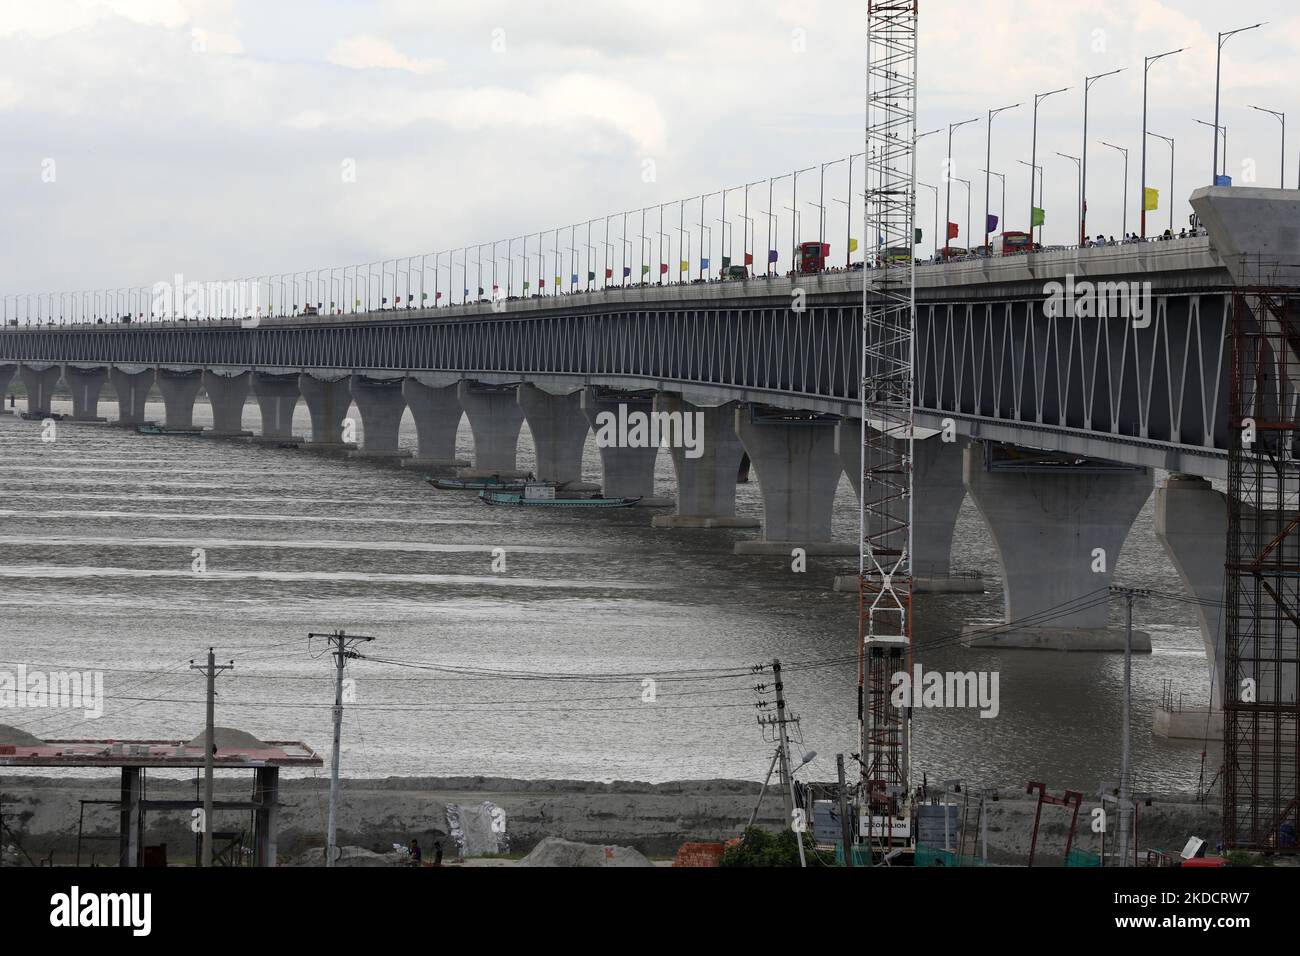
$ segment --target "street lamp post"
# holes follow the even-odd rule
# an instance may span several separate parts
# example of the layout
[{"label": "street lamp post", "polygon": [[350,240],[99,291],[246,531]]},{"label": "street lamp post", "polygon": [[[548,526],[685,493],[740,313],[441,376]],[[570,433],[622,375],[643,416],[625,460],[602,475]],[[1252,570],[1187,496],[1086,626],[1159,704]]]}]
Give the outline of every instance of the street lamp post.
[{"label": "street lamp post", "polygon": [[[1221,126],[1197,119],[1195,122],[1214,130],[1214,138],[1216,146],[1216,163],[1217,161],[1217,145],[1220,133],[1222,134],[1224,142],[1223,147],[1223,159],[1226,173],[1227,147],[1227,126]],[[1219,175],[1216,167],[1216,180]]]},{"label": "street lamp post", "polygon": [[[795,211],[792,217],[792,271],[799,243],[798,234],[799,214]],[[808,168],[795,170],[792,174],[792,202],[791,207],[797,211],[797,188],[798,176],[804,172],[810,171],[817,167],[806,167]]]},{"label": "street lamp post", "polygon": [[1127,239],[1127,196],[1128,174],[1128,158],[1129,150],[1101,140],[1101,144],[1110,148],[1114,149],[1123,154],[1124,160],[1124,175],[1122,208],[1123,212],[1122,223],[1123,234]]},{"label": "street lamp post", "polygon": [[[1006,193],[1006,175],[995,171],[984,169],[980,171],[988,175],[995,176],[1000,179],[1001,187],[1001,203],[1000,224],[1004,233],[1006,230],[1006,209],[1005,205]],[[987,213],[988,200],[986,196],[986,224],[988,219],[988,211]],[[986,247],[988,238],[986,234]]]},{"label": "street lamp post", "polygon": [[[986,256],[990,253],[989,244],[990,231],[989,226],[989,211],[990,175],[987,167],[991,166],[991,131],[993,119],[1002,112],[1018,108],[1021,104],[1017,103],[1013,105],[996,109],[989,109],[987,117],[986,142],[986,167],[984,171],[986,176],[985,187],[985,217],[984,244]],[[1005,218],[1003,218],[1002,227],[1005,233]]]},{"label": "street lamp post", "polygon": [[824,203],[825,199],[825,192],[824,188],[825,174],[826,169],[845,161],[849,158],[847,157],[821,164],[820,171],[819,204],[820,208],[819,231],[819,243],[825,243],[825,231],[826,219]]},{"label": "street lamp post", "polygon": [[948,225],[951,221],[951,185],[953,180],[952,143],[954,131],[962,126],[977,122],[978,117],[958,123],[949,125],[947,151],[944,170],[944,178],[946,185],[946,192],[944,226],[945,227],[944,246],[946,249],[951,240],[948,234]]},{"label": "street lamp post", "polygon": [[[1078,178],[1077,214],[1082,217],[1083,195],[1082,167],[1080,158],[1059,152],[1056,155],[1066,158],[1076,163]],[[1081,236],[1080,246],[1086,245],[1086,237]],[[1076,221],[1082,221],[1081,218]]]},{"label": "street lamp post", "polygon": [[[1185,48],[1180,49],[1145,58],[1144,65],[1143,90],[1143,128],[1141,170],[1140,217],[1140,234],[1142,238],[1146,238],[1146,187],[1147,183],[1146,172],[1147,168],[1146,161],[1146,138],[1148,111],[1148,76],[1151,65],[1161,59],[1182,52]],[[1170,201],[1172,205],[1172,195]]]},{"label": "street lamp post", "polygon": [[934,258],[937,263],[939,257],[938,234],[938,196],[939,190],[937,186],[918,181],[917,185],[928,189],[932,191],[934,195],[934,216],[935,228],[934,241],[936,244]]},{"label": "street lamp post", "polygon": [[[768,235],[767,248],[765,251],[765,257],[767,261],[766,271],[769,276],[772,270],[772,258],[771,253],[774,249],[773,244],[773,221],[772,216],[769,211],[768,220]],[[768,210],[771,211],[773,204],[773,183],[791,174],[786,174],[774,177],[769,177],[768,181],[769,189],[769,195]]]},{"label": "street lamp post", "polygon": [[[1029,230],[1032,239],[1034,231],[1034,226],[1032,213],[1034,188],[1037,180],[1038,198],[1038,208],[1043,208],[1043,166],[1035,165],[1022,160],[1017,160],[1018,164],[1023,165],[1031,169],[1031,214]],[[1038,227],[1038,236],[1036,241],[1041,245],[1042,237],[1042,226],[1041,223]]]},{"label": "street lamp post", "polygon": [[[1067,87],[1040,94],[1035,94],[1033,117],[1033,127],[1030,164],[1031,170],[1031,205],[1029,221],[1029,230],[1032,236],[1034,225],[1034,170],[1041,171],[1042,167],[1037,164],[1036,156],[1037,134],[1037,120],[1039,104],[1048,97],[1068,91],[1072,87]],[[1039,240],[1041,244],[1041,226],[1039,226]],[[1043,199],[1040,190],[1040,205]]]},{"label": "street lamp post", "polygon": [[1089,96],[1091,86],[1101,79],[1123,72],[1125,68],[1121,68],[1102,74],[1085,77],[1083,132],[1083,148],[1081,161],[1080,184],[1080,245],[1085,245],[1087,236],[1087,204],[1086,197],[1087,175]]},{"label": "street lamp post", "polygon": [[[1224,33],[1220,32],[1217,39],[1216,64],[1215,103],[1214,125],[1216,129],[1220,128],[1220,104],[1222,48],[1229,38],[1239,33],[1250,31],[1265,25],[1267,21],[1253,25]],[[1216,134],[1214,142],[1211,185],[1215,184],[1219,171],[1218,139]],[[1226,171],[1226,136],[1225,134],[1224,155],[1224,166]]]},{"label": "street lamp post", "polygon": [[1174,223],[1173,201],[1174,189],[1174,173],[1175,143],[1174,139],[1163,135],[1148,131],[1147,135],[1155,137],[1168,142],[1171,151],[1170,166],[1170,176],[1169,199],[1170,224],[1169,229],[1171,236]]},{"label": "street lamp post", "polygon": [[[961,183],[966,187],[967,195],[967,210],[965,240],[968,244],[971,236],[971,181],[963,179],[954,180]],[[971,251],[968,245],[967,252],[969,255]]]},{"label": "street lamp post", "polygon": [[1285,150],[1286,128],[1286,120],[1285,113],[1272,110],[1253,105],[1249,108],[1272,115],[1280,121],[1281,125],[1281,153],[1280,176],[1279,188],[1285,188]]},{"label": "street lamp post", "polygon": [[[752,264],[752,259],[750,255],[750,239],[749,226],[752,222],[748,214],[749,205],[748,200],[748,193],[750,188],[755,185],[760,185],[763,181],[762,180],[744,184],[744,208],[743,217],[746,223],[745,241],[744,244],[745,248],[742,251],[742,264],[747,266]],[[670,240],[670,252],[671,250],[671,238]],[[746,261],[747,257],[750,261]]]},{"label": "street lamp post", "polygon": [[711,254],[711,231],[705,224],[705,205],[707,198],[718,194],[718,191],[713,193],[703,194],[700,198],[701,205],[700,210],[700,226],[701,232],[700,259],[700,263],[698,271],[698,277],[702,282],[704,279],[705,245],[705,241],[704,237],[707,231],[710,237],[708,245]]}]

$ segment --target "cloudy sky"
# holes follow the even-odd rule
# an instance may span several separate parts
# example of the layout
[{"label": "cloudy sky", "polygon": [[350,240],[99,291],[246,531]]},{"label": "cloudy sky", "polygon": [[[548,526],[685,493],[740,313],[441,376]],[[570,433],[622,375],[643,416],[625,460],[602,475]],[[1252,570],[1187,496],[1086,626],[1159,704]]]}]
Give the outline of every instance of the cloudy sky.
[{"label": "cloudy sky", "polygon": [[[175,274],[211,280],[365,262],[449,249],[599,218],[593,237],[602,239],[605,215],[635,209],[628,235],[640,234],[640,208],[653,206],[645,232],[657,233],[658,204],[750,182],[759,263],[766,240],[767,178],[862,151],[865,0],[369,0],[0,0],[0,204],[4,220],[0,294],[150,284]],[[1216,33],[1267,19],[1267,27],[1232,38],[1224,49],[1223,123],[1228,129],[1228,170],[1239,183],[1279,184],[1280,124],[1250,104],[1293,114],[1287,180],[1293,188],[1300,173],[1300,105],[1295,76],[1300,10],[1286,0],[1245,0],[1229,7],[1206,0],[1104,0],[1086,4],[921,0],[921,131],[980,116],[955,135],[956,176],[973,180],[976,231],[984,202],[985,110],[1021,102],[994,122],[992,169],[1007,173],[1007,225],[1023,229],[1029,211],[1030,123],[1034,93],[1074,86],[1041,105],[1038,154],[1046,175],[1047,242],[1068,242],[1077,188],[1075,164],[1055,155],[1081,153],[1083,76],[1126,68],[1092,87],[1089,141],[1090,232],[1122,233],[1123,158],[1100,141],[1130,148],[1129,207],[1136,211],[1140,160],[1142,56],[1187,47],[1151,69],[1151,129],[1177,140],[1175,228],[1187,222],[1187,194],[1210,179],[1212,122]],[[845,163],[826,171],[827,232],[834,258],[845,251]],[[1169,148],[1151,140],[1148,179],[1163,192],[1154,223],[1168,225]],[[818,171],[800,177],[801,239],[817,238]],[[939,183],[945,135],[921,142],[919,176]],[[775,187],[782,251],[790,248],[789,178]],[[919,222],[929,242],[935,216],[931,193],[920,190]],[[739,257],[741,190],[727,199]],[[966,227],[965,189],[953,189],[952,218]],[[705,212],[718,242],[716,196]],[[672,204],[664,228],[678,224]],[[991,205],[1002,205],[996,178]]]}]

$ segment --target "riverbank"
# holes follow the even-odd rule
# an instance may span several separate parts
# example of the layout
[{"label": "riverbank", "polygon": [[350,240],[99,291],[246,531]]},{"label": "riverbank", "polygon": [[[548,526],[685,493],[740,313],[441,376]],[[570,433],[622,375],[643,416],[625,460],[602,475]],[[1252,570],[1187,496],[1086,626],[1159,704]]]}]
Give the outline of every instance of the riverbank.
[{"label": "riverbank", "polygon": [[[526,852],[548,835],[583,843],[631,846],[653,859],[671,857],[683,843],[721,841],[739,836],[758,798],[759,784],[746,781],[714,780],[661,783],[524,780],[490,777],[396,778],[343,780],[338,818],[338,843],[383,853],[414,838],[426,849],[441,841],[449,858],[454,856],[447,820],[447,806],[477,807],[487,800],[504,811],[511,853]],[[70,865],[76,859],[79,800],[114,800],[119,795],[116,778],[66,778],[6,777],[0,784],[4,821],[32,859]],[[283,781],[277,853],[284,863],[308,863],[319,858],[326,828],[329,780],[324,777]],[[1217,795],[1205,804],[1188,795],[1164,795],[1139,811],[1139,845],[1177,852],[1193,834],[1215,847],[1221,835]],[[1019,786],[1005,789],[989,807],[988,834],[990,862],[1022,865],[1027,858],[1036,804]],[[193,857],[194,839],[188,811],[150,813],[147,822],[148,845],[167,844],[169,861],[186,862]],[[1044,806],[1036,856],[1039,864],[1052,865],[1062,858],[1071,814],[1062,807]],[[148,799],[192,799],[197,792],[195,780],[148,778]],[[116,809],[103,804],[86,805],[85,833],[116,833]],[[1074,846],[1096,852],[1100,840],[1091,827],[1095,800],[1084,800]],[[768,789],[757,820],[767,828],[781,827],[784,813],[780,793]],[[106,840],[83,841],[82,862],[112,863],[117,844]],[[247,799],[251,781],[218,780],[217,799]],[[250,828],[249,815],[231,812],[216,819],[217,829],[235,831]],[[967,853],[977,829],[974,809],[968,817]]]}]

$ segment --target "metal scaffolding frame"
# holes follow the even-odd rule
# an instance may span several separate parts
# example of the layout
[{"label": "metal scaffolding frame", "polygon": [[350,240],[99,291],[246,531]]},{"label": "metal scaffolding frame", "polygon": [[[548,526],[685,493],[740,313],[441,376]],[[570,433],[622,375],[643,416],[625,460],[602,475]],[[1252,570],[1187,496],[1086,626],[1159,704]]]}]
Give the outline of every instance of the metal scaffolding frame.
[{"label": "metal scaffolding frame", "polygon": [[913,0],[873,0],[869,3],[866,108],[866,187],[864,249],[877,248],[864,267],[863,313],[862,416],[863,473],[860,515],[860,650],[858,705],[862,768],[861,833],[869,843],[883,850],[910,842],[909,708],[895,706],[891,700],[893,674],[911,669],[912,544],[911,533],[915,344],[915,282],[914,243],[918,4]]},{"label": "metal scaffolding frame", "polygon": [[1273,285],[1279,274],[1273,263],[1248,262],[1246,282],[1235,292],[1231,331],[1229,488],[1226,572],[1223,820],[1225,848],[1296,853],[1297,782],[1300,777],[1300,751],[1297,665],[1300,631],[1300,311],[1297,284]]}]

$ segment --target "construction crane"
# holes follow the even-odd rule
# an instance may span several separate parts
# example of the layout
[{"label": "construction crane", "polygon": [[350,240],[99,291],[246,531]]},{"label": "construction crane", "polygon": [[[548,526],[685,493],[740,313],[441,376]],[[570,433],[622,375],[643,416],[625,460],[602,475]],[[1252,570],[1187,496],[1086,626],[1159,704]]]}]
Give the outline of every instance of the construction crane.
[{"label": "construction crane", "polygon": [[914,248],[918,3],[914,0],[869,0],[866,111],[866,186],[864,251],[875,249],[864,264],[862,367],[862,473],[860,514],[858,715],[861,752],[860,835],[883,859],[911,841],[911,795],[909,757],[910,710],[891,703],[891,677],[911,670],[913,409],[915,337],[915,259],[884,254],[885,250]]}]

